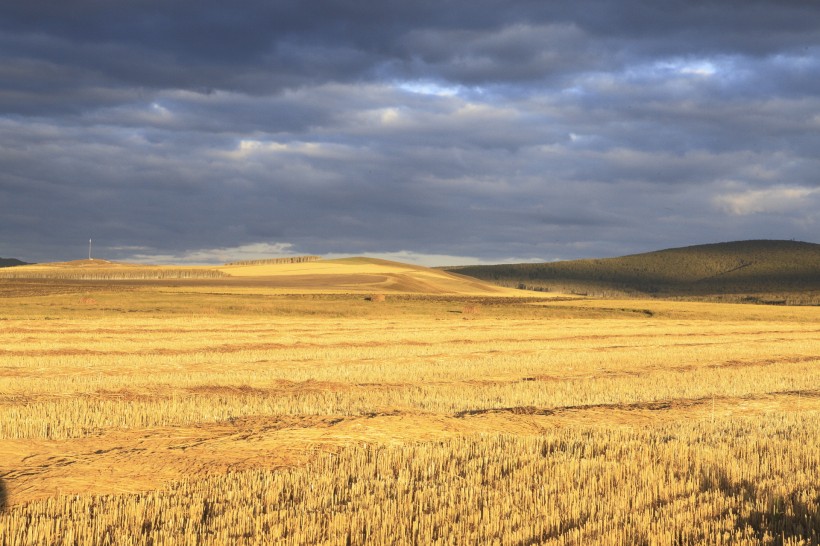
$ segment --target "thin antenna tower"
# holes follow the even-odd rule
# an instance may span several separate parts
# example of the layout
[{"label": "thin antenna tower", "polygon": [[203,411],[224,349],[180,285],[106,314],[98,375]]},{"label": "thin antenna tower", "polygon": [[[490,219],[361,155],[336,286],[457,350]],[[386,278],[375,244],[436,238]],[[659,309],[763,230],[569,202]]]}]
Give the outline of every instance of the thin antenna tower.
[{"label": "thin antenna tower", "polygon": [[90,237],[89,242],[89,255],[88,259],[91,260],[92,260],[92,240]]}]

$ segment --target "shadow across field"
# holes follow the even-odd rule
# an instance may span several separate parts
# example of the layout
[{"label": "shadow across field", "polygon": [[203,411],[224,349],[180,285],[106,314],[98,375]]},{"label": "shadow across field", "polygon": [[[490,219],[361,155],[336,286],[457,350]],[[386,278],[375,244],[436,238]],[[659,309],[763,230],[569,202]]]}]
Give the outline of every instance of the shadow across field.
[{"label": "shadow across field", "polygon": [[4,481],[0,477],[0,513],[3,513],[6,509],[8,505],[8,495],[6,487]]},{"label": "shadow across field", "polygon": [[717,490],[724,494],[741,498],[750,503],[764,499],[765,510],[753,510],[746,515],[738,516],[735,522],[735,527],[740,530],[751,530],[756,538],[762,541],[773,537],[773,544],[779,546],[785,544],[806,541],[810,544],[817,544],[820,515],[816,508],[820,498],[809,500],[796,493],[788,495],[777,495],[746,480],[733,480],[723,468],[712,468],[701,472],[701,490],[705,492]]},{"label": "shadow across field", "polygon": [[817,305],[820,286],[820,245],[793,241],[741,241],[672,249],[615,258],[591,259],[556,262],[450,267],[443,269],[505,286],[538,291],[559,292],[600,297],[644,297],[710,299],[773,305]]}]

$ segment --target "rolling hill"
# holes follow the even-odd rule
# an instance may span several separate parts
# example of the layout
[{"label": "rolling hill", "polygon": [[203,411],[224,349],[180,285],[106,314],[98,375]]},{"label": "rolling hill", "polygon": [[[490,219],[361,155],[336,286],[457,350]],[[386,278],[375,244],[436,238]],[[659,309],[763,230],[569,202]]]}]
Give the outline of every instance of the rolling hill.
[{"label": "rolling hill", "polygon": [[0,279],[41,280],[140,282],[167,281],[205,284],[226,287],[253,287],[287,293],[422,294],[521,297],[521,292],[455,273],[408,264],[364,257],[328,260],[312,257],[307,261],[260,260],[211,266],[147,265],[112,262],[100,259],[27,265],[0,271]]},{"label": "rolling hill", "polygon": [[454,267],[445,269],[505,286],[605,296],[657,297],[774,303],[820,303],[820,245],[795,241],[752,240],[676,248],[614,258],[538,263]]},{"label": "rolling hill", "polygon": [[0,258],[0,267],[10,267],[24,265],[28,265],[27,263],[17,259],[9,258]]},{"label": "rolling hill", "polygon": [[369,292],[480,295],[510,295],[515,293],[506,288],[470,277],[441,270],[373,258],[356,257],[350,258],[291,263],[225,265],[218,270],[233,278],[242,278],[293,290],[348,292]]}]

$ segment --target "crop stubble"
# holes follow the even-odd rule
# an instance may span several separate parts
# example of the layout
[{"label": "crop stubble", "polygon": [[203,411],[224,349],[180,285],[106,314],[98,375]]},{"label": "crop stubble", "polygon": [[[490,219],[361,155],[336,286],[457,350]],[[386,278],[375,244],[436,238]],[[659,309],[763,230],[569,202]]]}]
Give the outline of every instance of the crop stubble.
[{"label": "crop stubble", "polygon": [[282,296],[252,284],[225,289],[198,284],[93,283],[80,292],[76,284],[43,283],[39,294],[0,298],[0,467],[8,505],[0,519],[0,543],[262,543],[274,539],[286,544],[338,543],[661,544],[817,544],[820,461],[820,314],[817,309],[651,302],[561,301],[530,303],[503,299],[395,297],[374,305],[358,296]]}]

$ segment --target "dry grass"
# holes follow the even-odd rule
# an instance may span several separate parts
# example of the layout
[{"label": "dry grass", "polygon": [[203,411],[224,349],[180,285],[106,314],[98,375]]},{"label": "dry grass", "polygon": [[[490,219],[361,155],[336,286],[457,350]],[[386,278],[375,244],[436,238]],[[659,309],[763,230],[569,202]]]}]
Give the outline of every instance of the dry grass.
[{"label": "dry grass", "polygon": [[146,266],[130,264],[113,263],[103,260],[80,260],[72,262],[28,265],[0,269],[0,279],[47,279],[95,281],[130,280],[203,279],[215,279],[225,277],[225,273],[216,269],[204,267]]},{"label": "dry grass", "polygon": [[391,296],[376,306],[355,295],[283,296],[265,284],[89,284],[19,282],[20,291],[0,291],[0,474],[10,505],[0,517],[0,544],[61,543],[106,544],[340,543],[657,544],[817,544],[820,459],[820,309],[641,301],[558,301],[537,303],[501,298]]},{"label": "dry grass", "polygon": [[11,543],[50,543],[61,540],[85,543],[144,544],[148,543],[235,544],[493,544],[816,544],[820,527],[820,493],[817,488],[818,451],[795,449],[799,442],[812,444],[820,433],[817,413],[765,419],[736,419],[731,422],[673,424],[640,431],[628,428],[587,427],[554,430],[535,436],[483,435],[399,446],[353,446],[316,457],[309,465],[280,471],[251,470],[183,480],[165,488],[141,494],[66,497],[57,502],[45,500],[14,508],[4,517]]}]

